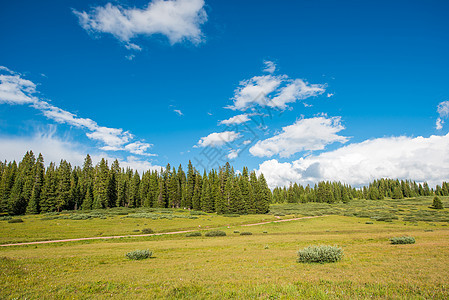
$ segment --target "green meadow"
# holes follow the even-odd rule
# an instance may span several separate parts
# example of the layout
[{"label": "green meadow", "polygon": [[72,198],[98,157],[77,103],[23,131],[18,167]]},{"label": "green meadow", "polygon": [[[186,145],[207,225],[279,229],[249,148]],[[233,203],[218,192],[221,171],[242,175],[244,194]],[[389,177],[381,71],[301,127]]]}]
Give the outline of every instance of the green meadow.
[{"label": "green meadow", "polygon": [[[0,244],[99,236],[130,235],[119,239],[78,241],[61,243],[0,247],[0,299],[127,299],[131,298],[148,299],[221,299],[225,298],[258,299],[449,299],[449,209],[431,210],[432,196],[400,200],[354,200],[347,204],[326,204],[316,203],[271,205],[269,214],[261,215],[223,216],[170,209],[116,209],[14,217],[23,219],[22,223],[8,223],[7,219],[0,221]],[[340,262],[326,264],[305,264],[296,262],[298,250],[313,245],[329,245],[341,247],[345,254]],[[203,235],[188,237],[184,234],[131,237],[141,234],[144,228],[151,228],[156,233],[190,230],[200,231]],[[125,256],[130,250],[152,250],[152,257],[144,260],[129,260]],[[416,244],[392,245],[389,238],[409,235],[416,239]],[[206,237],[205,233],[213,229],[225,231],[227,236]],[[270,221],[304,216],[317,216],[293,221],[275,223]],[[449,207],[448,197],[442,197],[444,206]],[[259,222],[270,222],[262,225],[243,226]],[[253,235],[239,235],[250,231]]]}]

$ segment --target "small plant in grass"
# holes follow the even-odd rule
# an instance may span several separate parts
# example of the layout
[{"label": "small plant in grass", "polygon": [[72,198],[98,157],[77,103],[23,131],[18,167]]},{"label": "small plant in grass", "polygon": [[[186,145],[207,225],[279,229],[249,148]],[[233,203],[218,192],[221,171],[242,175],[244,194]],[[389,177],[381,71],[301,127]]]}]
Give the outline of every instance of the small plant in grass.
[{"label": "small plant in grass", "polygon": [[307,247],[298,251],[298,262],[303,263],[327,263],[340,261],[343,255],[343,251],[340,247],[322,245],[320,246],[313,246]]},{"label": "small plant in grass", "polygon": [[146,259],[152,256],[152,252],[148,250],[136,250],[134,251],[129,252],[125,255],[128,259],[135,260],[139,260]]},{"label": "small plant in grass", "polygon": [[17,219],[11,219],[6,222],[10,223],[20,223],[25,222],[21,219],[19,218]]},{"label": "small plant in grass", "polygon": [[252,235],[252,232],[241,232],[240,235]]},{"label": "small plant in grass", "polygon": [[430,208],[437,209],[443,209],[444,207],[442,203],[442,202],[438,196],[435,196],[433,200],[433,203],[431,207],[430,205]]},{"label": "small plant in grass", "polygon": [[206,233],[205,234],[206,237],[224,236],[226,236],[226,233],[223,231],[217,230],[213,230],[215,231],[210,231]]},{"label": "small plant in grass", "polygon": [[202,233],[198,231],[199,232],[191,232],[186,234],[186,237],[193,237],[202,236]]},{"label": "small plant in grass", "polygon": [[208,215],[204,212],[200,211],[196,211],[192,210],[191,212],[190,210],[190,215]]},{"label": "small plant in grass", "polygon": [[390,238],[391,245],[392,244],[414,244],[415,242],[415,238],[413,237],[407,236],[404,236],[400,237],[396,237]]},{"label": "small plant in grass", "polygon": [[142,228],[142,233],[145,234],[151,234],[155,232],[150,228],[144,228],[143,230]]},{"label": "small plant in grass", "polygon": [[0,221],[7,221],[12,219],[12,217],[10,216],[0,216]]},{"label": "small plant in grass", "polygon": [[373,224],[373,222],[368,221],[364,224]]},{"label": "small plant in grass", "polygon": [[236,230],[235,229],[234,233],[240,233],[240,231]]}]

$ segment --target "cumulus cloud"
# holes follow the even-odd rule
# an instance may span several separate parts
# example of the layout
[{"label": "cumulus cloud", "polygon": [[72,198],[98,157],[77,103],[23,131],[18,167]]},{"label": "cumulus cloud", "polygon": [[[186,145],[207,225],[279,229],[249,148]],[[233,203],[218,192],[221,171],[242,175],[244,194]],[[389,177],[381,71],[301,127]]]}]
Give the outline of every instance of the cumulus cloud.
[{"label": "cumulus cloud", "polygon": [[277,76],[270,74],[269,75],[259,76],[255,76],[248,80],[241,81],[239,87],[235,90],[233,99],[232,97],[233,104],[225,107],[229,109],[243,111],[255,105],[265,106],[284,110],[284,109],[288,108],[288,104],[311,97],[317,96],[323,94],[325,91],[326,85],[322,84],[311,84],[301,79],[291,79],[286,75],[279,75]]},{"label": "cumulus cloud", "polygon": [[443,127],[444,122],[441,118],[437,118],[436,123],[436,128],[437,130],[441,130]]},{"label": "cumulus cloud", "polygon": [[[0,74],[0,103],[22,105],[26,104],[40,111],[46,117],[58,123],[73,126],[82,129],[87,130],[86,135],[89,139],[100,141],[106,145],[101,148],[104,150],[127,150],[126,145],[135,137],[129,132],[119,128],[111,128],[100,126],[92,119],[78,117],[77,115],[64,110],[36,97],[36,85],[32,82],[22,78],[22,75],[11,71],[3,66],[0,70],[10,74]],[[135,149],[131,147],[130,149]]]},{"label": "cumulus cloud", "polygon": [[265,68],[262,70],[265,72],[267,72],[271,74],[276,70],[276,66],[274,62],[270,61],[264,61]]},{"label": "cumulus cloud", "polygon": [[270,138],[259,141],[253,146],[249,150],[252,155],[260,157],[270,157],[277,154],[281,157],[289,157],[294,154],[302,151],[317,150],[323,150],[326,145],[336,142],[346,143],[349,138],[336,134],[344,129],[340,117],[333,117],[329,118],[325,116],[297,120],[294,124],[282,128],[282,132]]},{"label": "cumulus cloud", "polygon": [[73,13],[78,17],[79,23],[84,29],[90,33],[106,33],[111,34],[120,41],[123,42],[128,49],[140,50],[139,46],[130,42],[134,38],[141,36],[161,35],[166,36],[171,44],[175,44],[184,41],[189,41],[195,44],[202,42],[203,34],[200,27],[207,21],[207,14],[204,8],[204,0],[153,0],[144,9],[136,8],[127,8],[109,3],[102,7],[96,7],[89,12],[73,10]]},{"label": "cumulus cloud", "polygon": [[239,114],[241,115],[237,115],[226,120],[221,121],[220,124],[223,125],[229,125],[240,124],[245,123],[250,120],[250,119],[247,114]]},{"label": "cumulus cloud", "polygon": [[234,131],[225,131],[221,132],[216,132],[212,133],[205,137],[202,137],[198,142],[198,147],[220,147],[227,143],[232,142],[241,137],[240,133],[238,133]]},{"label": "cumulus cloud", "polygon": [[179,116],[183,116],[184,115],[181,110],[177,109],[174,109],[174,112],[178,114]]},{"label": "cumulus cloud", "polygon": [[298,182],[302,184],[313,184],[321,180],[339,181],[356,186],[367,184],[373,180],[384,177],[415,180],[419,182],[426,181],[433,185],[439,184],[443,181],[449,181],[449,171],[449,134],[443,136],[417,137],[393,137],[372,139],[359,143],[350,144],[333,151],[322,153],[318,155],[305,157],[295,161],[282,163],[275,159],[266,161],[259,165],[258,172],[264,174],[270,187],[272,188],[289,184],[289,182]]}]

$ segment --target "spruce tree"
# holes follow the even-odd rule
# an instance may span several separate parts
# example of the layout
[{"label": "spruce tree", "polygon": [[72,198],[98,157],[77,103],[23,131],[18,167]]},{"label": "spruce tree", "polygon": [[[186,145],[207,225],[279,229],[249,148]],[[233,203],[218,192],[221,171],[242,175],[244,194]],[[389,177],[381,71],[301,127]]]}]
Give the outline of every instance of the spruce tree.
[{"label": "spruce tree", "polygon": [[27,207],[26,212],[28,214],[38,214],[40,211],[40,206],[41,194],[44,182],[45,169],[44,164],[44,160],[42,154],[40,153],[37,160],[35,165],[34,176],[34,181],[33,188],[30,200]]},{"label": "spruce tree", "polygon": [[42,195],[40,203],[42,213],[43,212],[50,212],[56,210],[57,193],[58,185],[58,180],[54,163],[52,161],[45,172],[44,183],[42,190]]}]

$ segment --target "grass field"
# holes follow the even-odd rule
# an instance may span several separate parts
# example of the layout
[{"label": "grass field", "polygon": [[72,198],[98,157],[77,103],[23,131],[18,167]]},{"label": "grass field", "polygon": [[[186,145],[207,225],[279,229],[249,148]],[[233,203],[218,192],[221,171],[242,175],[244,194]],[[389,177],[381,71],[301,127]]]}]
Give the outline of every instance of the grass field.
[{"label": "grass field", "polygon": [[[42,220],[43,216],[25,216],[22,223],[0,222],[2,243],[87,236],[125,234],[138,234],[137,229],[150,228],[158,232],[197,228],[203,231],[201,237],[185,237],[185,234],[36,245],[28,246],[0,247],[0,299],[105,298],[145,298],[172,299],[176,298],[209,299],[238,298],[243,299],[363,299],[368,298],[391,299],[449,299],[449,235],[448,222],[443,220],[449,210],[437,211],[427,208],[432,201],[431,197],[418,199],[373,201],[367,202],[357,200],[348,205],[335,205],[323,208],[323,204],[273,205],[272,212],[286,218],[314,213],[322,217],[294,221],[253,226],[238,225],[276,219],[273,215],[227,217],[212,215],[197,215],[198,219],[189,219],[190,213],[177,211],[152,211],[151,214],[172,215],[171,219],[134,218],[111,214],[84,220],[60,219]],[[344,251],[344,257],[340,262],[329,264],[301,264],[296,262],[298,249],[319,244],[340,246]],[[125,253],[138,249],[151,249],[154,258],[138,261],[126,260]],[[403,235],[414,236],[417,243],[409,245],[390,245],[389,238]],[[225,231],[226,237],[205,237],[204,231],[207,226]],[[433,214],[437,220],[418,221]],[[373,214],[369,217],[358,217],[353,214]],[[253,232],[242,237],[238,232]],[[388,214],[392,219],[377,218]],[[138,212],[129,210],[129,216]],[[442,201],[447,208],[447,198]]]}]

